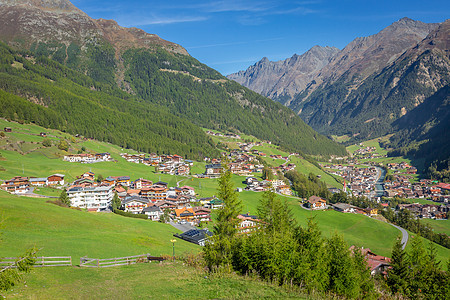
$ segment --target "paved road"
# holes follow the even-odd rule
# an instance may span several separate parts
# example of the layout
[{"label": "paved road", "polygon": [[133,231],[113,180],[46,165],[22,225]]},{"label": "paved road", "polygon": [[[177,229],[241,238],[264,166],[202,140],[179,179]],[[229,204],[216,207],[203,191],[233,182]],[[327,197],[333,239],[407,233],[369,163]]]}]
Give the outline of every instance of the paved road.
[{"label": "paved road", "polygon": [[30,187],[28,191],[29,192],[27,192],[23,194],[18,194],[21,195],[30,197],[43,198],[60,198],[57,196],[50,196],[42,195],[34,193],[34,187]]},{"label": "paved road", "polygon": [[184,224],[182,224],[176,223],[171,220],[170,222],[170,226],[171,225],[176,228],[183,232],[185,232],[192,229],[196,229],[196,228],[188,223]]},{"label": "paved road", "polygon": [[408,232],[404,229],[396,225],[392,224],[388,223],[393,226],[402,232],[402,239],[401,241],[403,246],[402,247],[403,251],[404,250],[407,244],[409,237],[409,236]]}]

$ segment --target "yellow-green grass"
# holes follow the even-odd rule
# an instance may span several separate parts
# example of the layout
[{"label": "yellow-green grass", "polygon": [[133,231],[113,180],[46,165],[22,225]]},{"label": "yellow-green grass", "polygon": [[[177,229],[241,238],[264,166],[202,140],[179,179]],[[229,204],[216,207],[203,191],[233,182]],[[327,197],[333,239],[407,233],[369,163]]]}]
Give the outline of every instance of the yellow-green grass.
[{"label": "yellow-green grass", "polygon": [[409,199],[411,198],[405,198],[401,200],[403,200],[407,201],[411,203],[428,204],[438,205],[442,205],[442,203],[438,202],[436,202],[429,200],[421,198]]},{"label": "yellow-green grass", "polygon": [[53,196],[60,196],[62,191],[62,189],[52,188],[54,187],[39,186],[35,186],[37,187],[34,187],[33,193],[40,194],[38,195]]},{"label": "yellow-green grass", "polygon": [[212,275],[185,265],[180,262],[165,262],[106,268],[100,269],[69,267],[33,269],[31,273],[24,276],[26,283],[22,283],[5,293],[6,298],[29,299],[142,299],[240,299],[284,299],[291,298],[302,299],[302,295],[294,292],[288,292],[280,287],[254,279],[233,274],[225,275]]},{"label": "yellow-green grass", "polygon": [[427,224],[428,224],[433,228],[434,232],[439,233],[443,233],[449,235],[450,235],[450,221],[448,220],[440,220],[426,219],[422,219],[421,222]]},{"label": "yellow-green grass", "polygon": [[335,141],[339,143],[343,143],[349,140],[350,140],[350,136],[346,135],[340,136],[332,135],[331,138]]},{"label": "yellow-green grass", "polygon": [[[442,246],[435,243],[433,243],[436,248],[436,254],[437,259],[440,263],[440,267],[445,270],[447,270],[446,266],[448,261],[450,257],[450,249],[448,249]],[[412,243],[411,242],[412,237],[416,236],[416,234],[409,231],[408,230],[409,237],[409,241],[406,247],[406,251],[410,251]],[[430,242],[429,240],[422,237],[419,238],[421,239],[425,249],[429,249]]]},{"label": "yellow-green grass", "polygon": [[[173,234],[180,232],[170,225],[152,221],[125,217],[110,213],[93,213],[62,207],[49,203],[42,199],[14,196],[0,191],[0,210],[3,218],[2,239],[0,246],[0,257],[18,256],[28,249],[34,246],[40,249],[39,255],[46,256],[71,256],[75,265],[83,255],[94,258],[109,258],[149,253],[156,256],[163,255],[170,255],[172,251],[172,242]],[[195,253],[200,251],[200,246],[180,240],[176,244],[177,253]]]},{"label": "yellow-green grass", "polygon": [[[361,147],[375,147],[376,151],[375,152],[381,155],[386,155],[388,151],[380,146],[380,141],[384,141],[388,139],[391,135],[373,139],[362,142],[360,142],[364,145]],[[361,148],[360,143],[346,147],[348,148],[346,149],[351,153],[352,153],[358,149]]]},{"label": "yellow-green grass", "polygon": [[317,174],[321,176],[320,180],[324,182],[329,186],[338,188],[342,188],[342,184],[339,183],[334,177],[338,178],[340,177],[336,176],[330,174],[323,170],[316,167],[316,166],[309,162],[305,160],[295,156],[291,156],[290,161],[295,164],[296,164],[296,170],[300,173],[307,175],[310,173],[312,173],[317,176]]}]

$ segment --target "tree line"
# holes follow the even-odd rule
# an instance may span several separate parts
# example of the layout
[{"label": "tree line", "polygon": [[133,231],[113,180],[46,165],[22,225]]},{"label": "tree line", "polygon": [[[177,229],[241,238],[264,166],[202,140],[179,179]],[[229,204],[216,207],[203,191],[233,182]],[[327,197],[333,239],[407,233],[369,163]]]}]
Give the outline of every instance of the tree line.
[{"label": "tree line", "polygon": [[428,252],[425,250],[420,237],[413,237],[411,250],[407,254],[403,249],[399,238],[395,244],[392,253],[392,267],[386,276],[372,276],[366,258],[358,247],[350,248],[339,234],[334,233],[328,238],[323,236],[313,218],[309,219],[306,227],[299,226],[286,202],[279,199],[271,188],[264,193],[258,207],[258,227],[248,234],[239,233],[238,228],[239,220],[237,216],[242,209],[242,203],[233,188],[230,171],[225,168],[219,181],[219,196],[224,202],[224,207],[218,210],[213,236],[203,249],[203,258],[208,272],[236,272],[242,275],[256,276],[274,284],[286,286],[297,286],[303,292],[315,295],[350,298],[378,299],[382,297],[400,297],[436,299],[449,299],[449,272],[443,271],[436,257],[436,250],[431,243]]}]

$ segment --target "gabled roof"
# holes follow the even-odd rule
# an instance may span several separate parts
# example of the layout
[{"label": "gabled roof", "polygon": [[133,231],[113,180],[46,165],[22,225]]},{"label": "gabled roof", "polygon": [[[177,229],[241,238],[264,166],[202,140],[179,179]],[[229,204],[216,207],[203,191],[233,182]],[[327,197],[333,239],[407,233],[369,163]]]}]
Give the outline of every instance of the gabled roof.
[{"label": "gabled roof", "polygon": [[63,174],[53,174],[48,177],[55,176],[56,176],[64,178],[66,176]]},{"label": "gabled roof", "polygon": [[148,212],[161,212],[161,209],[157,206],[153,205],[155,206],[151,206],[145,207],[142,211],[143,213]]},{"label": "gabled roof", "polygon": [[129,196],[131,197],[126,197],[123,201],[122,199],[122,204],[127,204],[127,203],[135,201],[136,202],[140,202],[145,204],[149,203],[149,200],[147,199],[136,196]]}]

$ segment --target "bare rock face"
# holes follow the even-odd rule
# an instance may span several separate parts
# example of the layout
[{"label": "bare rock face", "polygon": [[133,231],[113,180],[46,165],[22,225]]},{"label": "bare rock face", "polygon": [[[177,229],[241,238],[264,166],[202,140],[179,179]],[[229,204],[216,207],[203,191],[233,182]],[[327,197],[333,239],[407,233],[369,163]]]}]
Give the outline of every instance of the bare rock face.
[{"label": "bare rock face", "polygon": [[327,47],[315,46],[300,56],[296,54],[285,60],[274,62],[270,61],[265,57],[254,65],[249,67],[246,71],[242,71],[226,76],[229,78],[263,95],[273,98],[287,95],[290,99],[296,94],[305,89],[307,84],[317,75],[319,74],[320,70],[330,62],[331,58],[339,52],[339,49],[332,47]]},{"label": "bare rock face", "polygon": [[156,46],[160,46],[172,52],[188,55],[187,51],[179,45],[164,40],[156,35],[147,33],[137,28],[125,28],[120,26],[114,21],[102,20],[94,20],[77,8],[69,0],[0,0],[0,39],[4,40],[15,46],[29,48],[33,42],[54,42],[67,44],[75,43],[82,47],[88,44],[95,44],[101,41],[107,41],[115,47],[118,53],[131,47],[147,48]]},{"label": "bare rock face", "polygon": [[356,38],[334,57],[328,65],[322,69],[321,73],[315,78],[316,86],[324,82],[331,83],[335,81],[346,72],[349,78],[356,74],[361,81],[373,73],[382,69],[392,62],[408,49],[414,46],[428,35],[434,29],[438,27],[438,24],[429,24],[407,18],[403,18],[382,30],[377,34],[366,37]]},{"label": "bare rock face", "polygon": [[134,48],[149,48],[157,45],[162,47],[171,52],[187,55],[189,54],[182,46],[165,40],[155,34],[151,34],[137,28],[127,28],[119,26],[116,21],[112,20],[99,19],[94,21],[100,28],[105,38],[112,44],[113,44],[118,51],[120,53],[127,49]]},{"label": "bare rock face", "polygon": [[413,47],[423,39],[433,30],[437,28],[438,24],[428,24],[407,18],[403,18],[374,35],[355,39],[340,51],[336,48],[315,46],[303,55],[296,55],[283,61],[271,62],[266,58],[244,71],[232,74],[227,77],[261,94],[277,100],[290,107],[295,108],[299,107],[298,100],[294,99],[296,95],[306,92],[306,97],[301,97],[302,102],[307,100],[311,93],[323,84],[331,84],[344,77],[356,88],[370,75],[383,69],[397,59],[407,50]]}]

